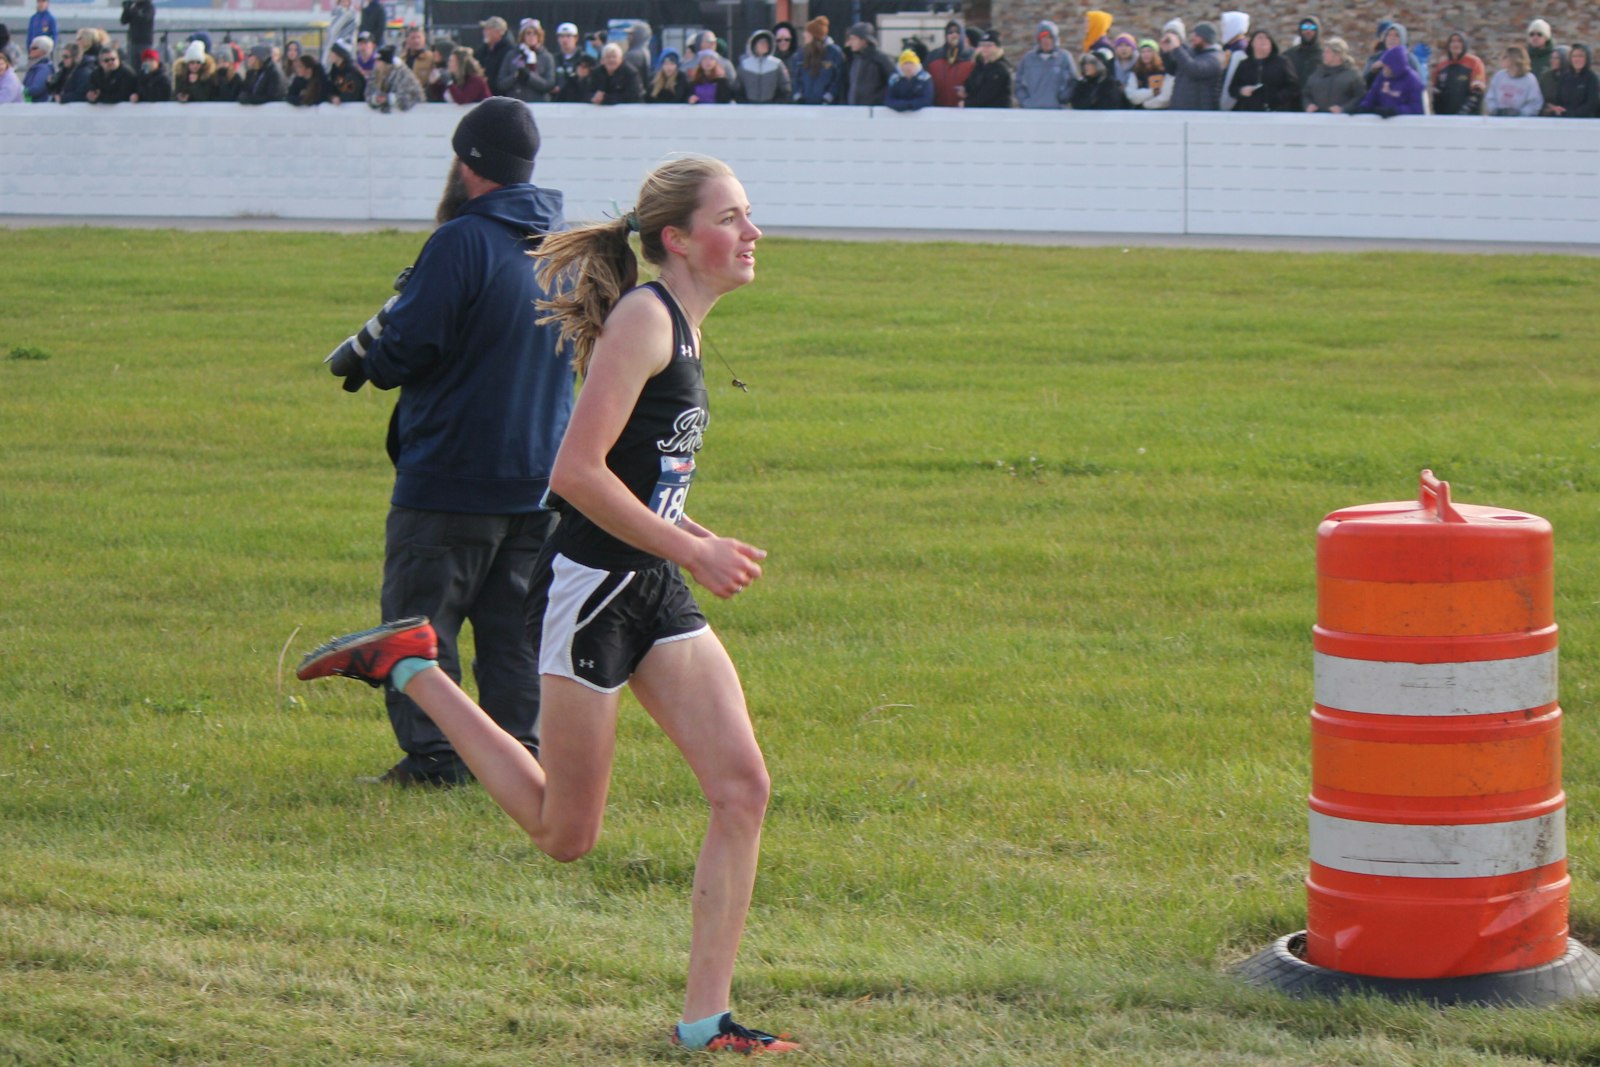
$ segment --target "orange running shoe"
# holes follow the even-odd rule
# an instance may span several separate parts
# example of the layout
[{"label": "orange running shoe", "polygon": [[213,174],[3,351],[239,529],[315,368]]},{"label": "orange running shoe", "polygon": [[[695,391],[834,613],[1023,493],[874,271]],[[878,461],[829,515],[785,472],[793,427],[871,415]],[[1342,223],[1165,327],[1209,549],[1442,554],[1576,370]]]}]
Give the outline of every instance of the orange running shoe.
[{"label": "orange running shoe", "polygon": [[296,672],[298,679],[309,680],[332,675],[355,678],[375,687],[383,685],[396,664],[406,658],[437,659],[436,635],[427,617],[418,616],[388,622],[371,629],[336,638],[315,649],[302,660]]},{"label": "orange running shoe", "polygon": [[[788,1035],[774,1035],[745,1027],[733,1021],[730,1013],[724,1013],[719,1022],[719,1034],[703,1047],[703,1051],[730,1051],[745,1055],[774,1054],[796,1051],[802,1046],[788,1039]],[[675,1025],[670,1036],[673,1045],[682,1045]]]}]

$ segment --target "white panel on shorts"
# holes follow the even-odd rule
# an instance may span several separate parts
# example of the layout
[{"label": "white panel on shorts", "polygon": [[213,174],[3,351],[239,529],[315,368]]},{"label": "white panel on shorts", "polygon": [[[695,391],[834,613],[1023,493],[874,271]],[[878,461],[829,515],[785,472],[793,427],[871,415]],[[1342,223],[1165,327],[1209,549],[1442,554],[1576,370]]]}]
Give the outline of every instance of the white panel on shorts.
[{"label": "white panel on shorts", "polygon": [[631,583],[635,572],[628,572],[610,593],[584,617],[578,617],[584,605],[614,572],[584,566],[556,552],[552,564],[552,576],[541,631],[539,670],[541,675],[548,674],[569,679],[597,692],[612,693],[621,689],[622,685],[608,688],[599,686],[578,676],[572,661],[572,648],[577,633],[594,618]]},{"label": "white panel on shorts", "polygon": [[1558,699],[1557,650],[1531,656],[1474,662],[1418,663],[1368,661],[1314,653],[1314,694],[1316,703],[1324,707],[1363,714],[1411,716],[1449,716],[1508,713],[1548,705]]},{"label": "white panel on shorts", "polygon": [[1535,818],[1482,824],[1430,825],[1375,823],[1337,818],[1314,810],[1310,812],[1310,859],[1321,866],[1352,873],[1407,878],[1464,878],[1497,876],[1535,869],[1566,858],[1564,808]]}]

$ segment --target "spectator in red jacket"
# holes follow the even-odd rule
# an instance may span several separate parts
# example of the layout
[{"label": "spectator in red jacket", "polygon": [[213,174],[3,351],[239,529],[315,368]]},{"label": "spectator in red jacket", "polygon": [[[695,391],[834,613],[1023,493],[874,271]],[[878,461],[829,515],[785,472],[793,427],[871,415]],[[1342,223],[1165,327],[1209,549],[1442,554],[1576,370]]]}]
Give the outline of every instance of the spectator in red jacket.
[{"label": "spectator in red jacket", "polygon": [[447,101],[461,105],[467,105],[487,99],[492,95],[483,70],[471,48],[463,46],[455,49],[448,60],[449,83],[443,92]]},{"label": "spectator in red jacket", "polygon": [[945,25],[943,48],[927,57],[926,71],[934,82],[934,107],[961,107],[961,95],[964,84],[972,69],[975,57],[973,51],[967,44],[964,29],[958,21],[952,20]]}]

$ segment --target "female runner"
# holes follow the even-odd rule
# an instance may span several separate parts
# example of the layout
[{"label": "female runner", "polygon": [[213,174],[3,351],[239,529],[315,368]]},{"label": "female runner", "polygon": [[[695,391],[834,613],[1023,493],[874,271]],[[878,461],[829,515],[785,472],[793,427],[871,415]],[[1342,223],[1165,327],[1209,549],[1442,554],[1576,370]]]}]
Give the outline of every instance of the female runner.
[{"label": "female runner", "polygon": [[[306,657],[297,673],[303,679],[339,674],[392,685],[410,696],[435,721],[488,792],[548,856],[567,863],[588,853],[599,835],[611,772],[620,688],[626,685],[684,755],[711,807],[693,884],[691,949],[683,1015],[671,1038],[685,1047],[771,1053],[799,1046],[733,1022],[729,1009],[733,968],[752,893],[770,783],[734,666],[696,604],[679,568],[719,598],[732,598],[760,576],[763,551],[695,524],[683,510],[709,414],[699,353],[699,326],[720,296],[753,280],[758,237],[743,188],[725,163],[700,156],[663,163],[646,178],[635,209],[623,219],[546,236],[538,253],[542,280],[569,283],[544,309],[573,344],[584,384],[551,474],[550,490],[563,517],[545,549],[529,605],[530,628],[541,649],[541,759],[498,727],[432,660],[432,632],[425,619],[402,620],[329,642]],[[637,231],[644,258],[660,269],[658,280],[637,287],[638,265],[628,239]]]}]

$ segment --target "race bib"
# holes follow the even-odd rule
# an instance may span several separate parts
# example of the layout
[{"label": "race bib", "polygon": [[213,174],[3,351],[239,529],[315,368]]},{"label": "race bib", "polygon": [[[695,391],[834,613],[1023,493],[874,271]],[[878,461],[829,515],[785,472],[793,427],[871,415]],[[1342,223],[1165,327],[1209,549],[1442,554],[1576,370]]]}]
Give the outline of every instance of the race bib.
[{"label": "race bib", "polygon": [[687,496],[695,469],[694,456],[661,456],[661,473],[652,493],[651,506],[655,513],[675,525],[681,521],[684,515]]}]

